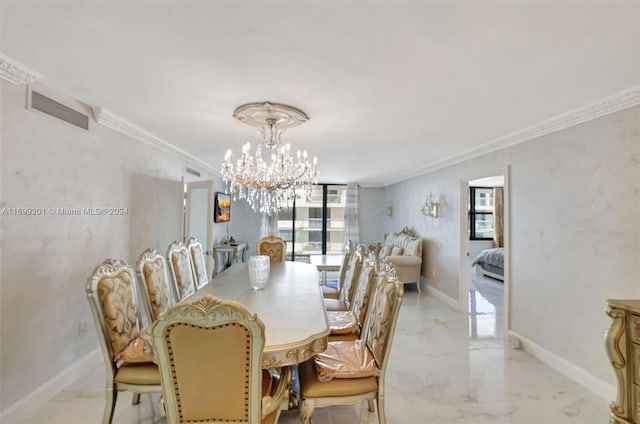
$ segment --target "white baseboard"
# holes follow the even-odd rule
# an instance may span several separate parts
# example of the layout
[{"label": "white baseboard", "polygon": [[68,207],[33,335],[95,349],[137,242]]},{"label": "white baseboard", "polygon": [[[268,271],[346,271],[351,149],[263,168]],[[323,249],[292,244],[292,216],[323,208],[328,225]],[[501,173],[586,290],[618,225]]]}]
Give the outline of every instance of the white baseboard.
[{"label": "white baseboard", "polygon": [[45,382],[35,390],[5,409],[0,414],[0,421],[9,420],[9,416],[12,415],[14,419],[32,411],[43,405],[57,394],[63,389],[96,366],[102,362],[102,353],[99,348],[94,350],[78,360],[73,364],[49,380]]},{"label": "white baseboard", "polygon": [[590,390],[604,399],[610,401],[616,398],[617,394],[615,386],[604,381],[582,368],[560,356],[546,349],[529,339],[511,330],[509,330],[509,336],[513,336],[519,339],[523,350],[547,365]]},{"label": "white baseboard", "polygon": [[438,290],[432,286],[425,283],[424,285],[426,288],[428,294],[432,296],[446,304],[456,310],[460,310],[460,306],[458,301]]}]

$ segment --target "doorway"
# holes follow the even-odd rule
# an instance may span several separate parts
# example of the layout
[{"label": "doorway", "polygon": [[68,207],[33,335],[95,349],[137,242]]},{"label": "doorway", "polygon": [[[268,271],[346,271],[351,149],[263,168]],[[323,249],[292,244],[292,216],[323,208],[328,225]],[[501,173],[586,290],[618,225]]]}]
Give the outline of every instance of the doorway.
[{"label": "doorway", "polygon": [[502,173],[461,181],[460,188],[460,252],[459,293],[460,309],[468,314],[470,335],[473,339],[488,338],[504,341],[508,333],[509,326],[509,253],[510,210],[509,205],[509,169]]}]

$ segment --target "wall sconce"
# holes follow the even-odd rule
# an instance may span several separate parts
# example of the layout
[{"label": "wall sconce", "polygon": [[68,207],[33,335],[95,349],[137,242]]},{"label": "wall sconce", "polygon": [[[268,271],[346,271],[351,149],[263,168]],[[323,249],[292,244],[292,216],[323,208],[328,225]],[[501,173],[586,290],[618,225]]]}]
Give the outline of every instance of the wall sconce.
[{"label": "wall sconce", "polygon": [[392,217],[393,215],[393,206],[392,206],[389,204],[387,204],[382,210],[381,208],[381,213],[387,216]]},{"label": "wall sconce", "polygon": [[439,214],[439,203],[434,201],[432,193],[431,192],[426,200],[420,211],[423,215],[434,218],[438,218]]}]

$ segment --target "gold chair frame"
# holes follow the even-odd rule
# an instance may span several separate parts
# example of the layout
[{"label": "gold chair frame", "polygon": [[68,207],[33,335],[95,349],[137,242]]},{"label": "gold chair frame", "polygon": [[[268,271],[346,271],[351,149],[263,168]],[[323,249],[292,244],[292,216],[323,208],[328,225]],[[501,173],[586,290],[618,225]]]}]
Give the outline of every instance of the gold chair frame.
[{"label": "gold chair frame", "polygon": [[[301,420],[305,424],[310,424],[315,408],[337,405],[352,405],[367,400],[369,411],[374,412],[374,402],[377,407],[378,423],[386,424],[386,418],[384,408],[384,394],[386,369],[404,292],[404,285],[398,280],[395,268],[392,264],[388,264],[380,271],[376,286],[372,305],[369,309],[364,327],[364,335],[360,338],[370,345],[369,333],[374,325],[374,315],[381,299],[380,294],[384,294],[388,285],[393,285],[388,289],[392,300],[388,324],[381,355],[374,354],[378,368],[378,373],[376,377],[376,390],[360,394],[329,397],[304,398],[304,389],[300,390],[303,399],[300,409]],[[349,384],[349,379],[345,379],[345,384]],[[374,347],[371,351],[376,351],[378,347]]]},{"label": "gold chair frame", "polygon": [[192,271],[195,278],[196,286],[196,291],[209,283],[206,267],[205,257],[202,244],[195,238],[191,237],[188,241],[187,246],[191,259],[192,267]]},{"label": "gold chair frame", "polygon": [[[170,277],[169,277],[167,264],[165,258],[155,249],[148,247],[140,256],[136,264],[137,279],[147,315],[149,318],[149,324],[153,323],[161,313],[165,311],[173,305],[176,301],[177,297],[173,290]],[[153,303],[156,301],[151,294],[151,288],[155,294],[162,290],[157,281],[148,281],[145,272],[145,265],[156,263],[158,260],[161,261],[165,281],[163,285],[167,296],[167,303],[164,305],[159,305],[161,309],[154,313]]]},{"label": "gold chair frame", "polygon": [[[219,423],[228,422],[252,424],[259,424],[264,417],[276,412],[275,423],[281,407],[288,400],[290,379],[290,368],[283,368],[278,386],[272,396],[262,396],[262,358],[265,341],[264,324],[255,314],[251,314],[244,306],[237,302],[229,300],[223,300],[210,295],[178,305],[166,312],[152,327],[153,343],[158,361],[162,383],[165,409],[167,420],[169,424],[200,422]],[[246,331],[251,342],[247,348],[248,362],[245,369],[248,379],[245,390],[244,407],[245,415],[244,419],[234,418],[218,419],[211,417],[194,420],[182,415],[191,412],[186,404],[181,405],[180,395],[183,401],[188,394],[188,390],[181,390],[178,386],[178,378],[180,371],[179,347],[172,345],[171,332],[183,326],[188,326],[203,330],[216,330],[235,325],[243,327]],[[214,415],[217,411],[207,411]],[[225,382],[217,382],[223,386]],[[221,344],[220,349],[226,348]]]},{"label": "gold chair frame", "polygon": [[[176,301],[180,301],[189,297],[195,293],[195,279],[191,257],[189,251],[183,242],[174,241],[169,246],[166,255],[167,262],[169,266],[174,292],[176,296]],[[180,282],[179,279],[175,264],[173,259],[175,255],[183,255],[186,259],[187,263],[182,265],[180,274]]]},{"label": "gold chair frame", "polygon": [[[120,365],[115,357],[122,352],[114,352],[109,329],[105,320],[105,314],[100,300],[99,287],[101,281],[106,278],[116,278],[123,273],[127,274],[129,279],[133,306],[137,307],[135,286],[136,280],[133,269],[124,260],[108,259],[96,267],[87,281],[86,290],[87,295],[98,334],[99,343],[102,351],[106,368],[106,403],[102,423],[111,424],[117,399],[117,393],[121,391],[128,391],[133,393],[133,404],[138,404],[140,394],[158,393],[162,391],[159,379],[157,385],[119,383],[115,381]],[[135,324],[140,331],[140,320],[136,310]],[[146,364],[145,368],[151,366]]]},{"label": "gold chair frame", "polygon": [[[259,240],[256,247],[256,251],[258,255],[266,255],[270,256],[272,262],[281,262],[286,260],[286,242],[282,238],[275,236],[268,236]],[[281,252],[278,252],[272,249],[274,248],[268,249],[273,246],[281,246]]]}]

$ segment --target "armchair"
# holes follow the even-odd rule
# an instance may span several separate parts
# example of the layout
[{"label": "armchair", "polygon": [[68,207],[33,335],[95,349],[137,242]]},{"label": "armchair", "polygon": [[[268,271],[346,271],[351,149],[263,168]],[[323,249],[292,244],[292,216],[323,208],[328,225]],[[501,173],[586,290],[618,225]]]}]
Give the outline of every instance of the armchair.
[{"label": "armchair", "polygon": [[399,280],[405,284],[415,282],[419,293],[420,291],[420,281],[422,258],[422,239],[406,226],[400,232],[388,234],[385,238],[385,242],[380,251],[379,257],[381,262],[386,264],[393,263],[397,270]]}]

